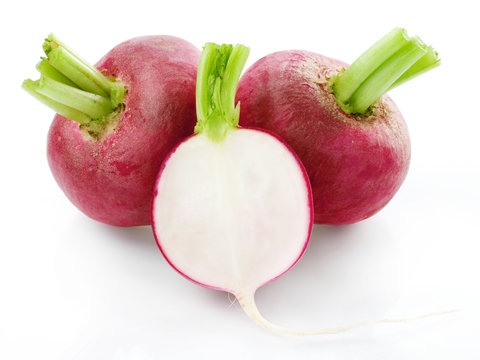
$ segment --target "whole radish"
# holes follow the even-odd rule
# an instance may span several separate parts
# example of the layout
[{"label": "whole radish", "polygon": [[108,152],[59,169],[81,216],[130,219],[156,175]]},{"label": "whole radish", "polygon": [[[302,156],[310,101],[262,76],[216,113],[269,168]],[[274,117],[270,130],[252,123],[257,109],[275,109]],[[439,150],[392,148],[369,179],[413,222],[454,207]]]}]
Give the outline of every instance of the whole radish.
[{"label": "whole radish", "polygon": [[387,204],[395,194],[406,177],[410,159],[410,142],[407,127],[398,109],[390,98],[383,94],[390,89],[439,64],[436,53],[417,38],[409,38],[403,29],[394,29],[360,57],[349,67],[341,61],[306,51],[283,51],[270,54],[253,64],[240,80],[237,97],[242,106],[240,126],[256,126],[273,132],[286,141],[299,156],[306,169],[311,183],[314,202],[314,223],[333,224],[348,224],[357,222],[372,216]]},{"label": "whole radish", "polygon": [[193,133],[195,121],[195,79],[200,51],[185,40],[170,36],[149,36],[134,38],[118,45],[109,52],[93,67],[84,61],[54,36],[50,35],[43,45],[46,56],[37,67],[41,74],[40,81],[25,80],[23,88],[57,112],[49,131],[47,156],[51,170],[58,184],[72,203],[88,216],[103,223],[119,226],[146,225],[150,223],[150,207],[156,175],[163,159],[180,140]]}]

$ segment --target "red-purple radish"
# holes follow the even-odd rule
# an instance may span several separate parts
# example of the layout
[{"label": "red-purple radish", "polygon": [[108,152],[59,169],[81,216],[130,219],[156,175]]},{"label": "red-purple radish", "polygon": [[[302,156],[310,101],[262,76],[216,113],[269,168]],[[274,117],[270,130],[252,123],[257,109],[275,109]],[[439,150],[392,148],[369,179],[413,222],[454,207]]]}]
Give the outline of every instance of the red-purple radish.
[{"label": "red-purple radish", "polygon": [[344,62],[307,51],[284,51],[273,53],[259,60],[246,71],[239,83],[237,97],[242,106],[240,125],[260,127],[276,134],[288,143],[298,155],[305,167],[311,183],[314,202],[314,223],[331,224],[349,224],[363,220],[375,214],[390,201],[406,177],[410,160],[410,141],[407,127],[398,109],[385,92],[439,64],[437,54],[417,38],[409,38],[404,30],[396,28],[369,49],[349,67]]},{"label": "red-purple radish", "polygon": [[146,36],[131,39],[116,46],[101,59],[95,67],[88,64],[54,36],[50,35],[43,44],[46,56],[37,67],[41,74],[40,81],[25,80],[23,88],[57,112],[49,131],[47,152],[49,164],[55,179],[70,201],[89,217],[107,224],[120,226],[150,225],[150,210],[153,189],[157,173],[164,158],[178,142],[193,133],[195,122],[195,81],[200,51],[185,40],[170,36]]},{"label": "red-purple radish", "polygon": [[256,310],[254,295],[256,289],[282,275],[296,263],[306,248],[313,222],[312,201],[308,179],[302,165],[289,147],[276,137],[263,130],[238,128],[239,107],[234,101],[237,83],[249,52],[248,48],[241,45],[217,45],[209,42],[204,48],[198,70],[196,99],[198,120],[194,135],[179,144],[164,161],[157,179],[152,207],[152,225],[159,247],[170,264],[180,273],[189,279],[205,287],[226,291],[234,294],[249,316],[261,325],[269,327]]}]

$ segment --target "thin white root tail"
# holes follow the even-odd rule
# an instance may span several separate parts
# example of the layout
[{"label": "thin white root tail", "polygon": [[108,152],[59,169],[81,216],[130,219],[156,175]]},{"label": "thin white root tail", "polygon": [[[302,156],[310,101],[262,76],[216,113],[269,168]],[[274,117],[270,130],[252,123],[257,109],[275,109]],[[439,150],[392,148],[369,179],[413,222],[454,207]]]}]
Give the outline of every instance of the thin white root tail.
[{"label": "thin white root tail", "polygon": [[371,325],[393,323],[406,323],[426,318],[440,316],[460,311],[461,310],[451,310],[429,313],[410,318],[388,319],[369,321],[364,321],[345,326],[333,327],[317,330],[304,330],[294,329],[276,325],[270,322],[263,317],[259,311],[254,300],[254,294],[249,296],[247,295],[237,297],[241,305],[248,317],[254,321],[258,325],[270,331],[278,333],[303,336],[308,335],[321,335],[341,333],[362,326]]}]

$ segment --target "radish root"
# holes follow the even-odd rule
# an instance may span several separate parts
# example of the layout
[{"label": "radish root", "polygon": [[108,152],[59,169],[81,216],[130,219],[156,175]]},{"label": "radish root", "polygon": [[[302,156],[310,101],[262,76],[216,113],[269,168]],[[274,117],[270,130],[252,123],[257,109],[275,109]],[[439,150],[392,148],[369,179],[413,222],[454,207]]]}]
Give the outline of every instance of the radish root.
[{"label": "radish root", "polygon": [[342,333],[358,327],[373,325],[395,323],[407,323],[427,318],[445,315],[460,311],[459,309],[428,313],[408,318],[401,318],[385,319],[369,321],[364,321],[344,326],[326,328],[318,330],[306,330],[296,329],[280,326],[272,323],[263,317],[258,309],[254,299],[254,292],[250,295],[238,295],[237,298],[248,317],[261,327],[267,330],[278,333],[301,336],[318,335],[325,335]]}]

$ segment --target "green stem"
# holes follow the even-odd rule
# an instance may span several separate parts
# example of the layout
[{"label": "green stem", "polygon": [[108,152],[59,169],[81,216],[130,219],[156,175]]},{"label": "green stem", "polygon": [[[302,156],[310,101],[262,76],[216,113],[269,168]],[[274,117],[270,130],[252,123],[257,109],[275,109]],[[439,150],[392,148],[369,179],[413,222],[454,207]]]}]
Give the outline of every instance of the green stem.
[{"label": "green stem", "polygon": [[78,87],[76,84],[67,77],[57,70],[51,65],[50,64],[47,58],[42,58],[42,60],[37,64],[36,69],[44,76],[73,87]]},{"label": "green stem", "polygon": [[73,82],[78,85],[79,88],[92,93],[103,96],[108,96],[110,92],[110,86],[111,82],[101,73],[96,69],[91,66],[85,66],[84,63],[74,56],[67,50],[62,47],[58,47],[47,53],[50,65],[63,74]]},{"label": "green stem", "polygon": [[96,136],[102,130],[102,126],[112,118],[110,115],[115,114],[117,109],[124,99],[126,91],[125,85],[114,79],[106,77],[97,69],[82,59],[52,34],[44,41],[43,48],[47,58],[43,58],[36,66],[41,75],[38,81],[25,80],[22,86],[27,92],[60,114],[70,119],[74,120],[87,127],[88,131]]},{"label": "green stem", "polygon": [[31,88],[36,92],[55,101],[84,113],[94,119],[98,119],[103,117],[108,114],[113,112],[110,100],[105,97],[87,92],[80,89],[74,88],[54,80],[47,77],[41,77],[39,80],[32,82]]},{"label": "green stem", "polygon": [[91,122],[91,117],[84,113],[56,101],[46,96],[41,94],[36,90],[37,86],[36,82],[35,82],[27,78],[22,85],[23,89],[25,90],[34,97],[41,102],[48,106],[56,112],[61,115],[67,118],[74,120],[78,122],[82,125],[86,125]]},{"label": "green stem", "polygon": [[417,76],[422,74],[440,65],[440,60],[436,51],[429,45],[427,48],[427,53],[423,56],[416,62],[395,81],[389,89],[390,90]]},{"label": "green stem", "polygon": [[418,75],[439,65],[439,58],[432,48],[427,46],[417,37],[409,38],[404,29],[396,28],[381,39],[363,54],[349,67],[344,71],[339,73],[333,80],[333,90],[338,104],[346,113],[365,114],[372,104],[385,92]]},{"label": "green stem", "polygon": [[240,109],[238,103],[235,107],[235,96],[238,83],[240,76],[249,54],[249,49],[242,45],[229,45],[227,44],[219,45],[212,43],[207,43],[204,47],[200,59],[199,66],[197,71],[196,94],[197,123],[195,129],[195,133],[205,133],[212,141],[222,141],[230,129],[235,129],[238,125]]}]

